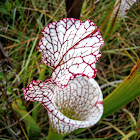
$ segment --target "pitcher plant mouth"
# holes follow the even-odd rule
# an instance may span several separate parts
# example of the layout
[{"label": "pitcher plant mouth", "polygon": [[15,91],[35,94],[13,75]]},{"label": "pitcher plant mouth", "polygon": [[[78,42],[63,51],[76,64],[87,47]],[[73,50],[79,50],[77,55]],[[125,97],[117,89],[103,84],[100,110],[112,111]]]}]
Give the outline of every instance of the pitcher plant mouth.
[{"label": "pitcher plant mouth", "polygon": [[[24,95],[26,100],[29,101],[37,101],[40,103],[47,109],[49,116],[52,128],[57,132],[62,134],[69,133],[74,130],[78,128],[82,128],[89,127],[93,125],[98,122],[102,115],[103,111],[103,100],[102,93],[97,83],[94,79],[90,79],[85,76],[79,76],[79,75],[69,81],[68,85],[64,88],[60,88],[56,83],[51,80],[45,81],[44,83],[40,81],[41,80],[35,82],[35,81],[30,82],[26,89],[23,89]],[[67,128],[65,131],[65,127]],[[63,128],[64,132],[62,130]],[[59,127],[61,126],[62,128]]]},{"label": "pitcher plant mouth", "polygon": [[71,18],[64,18],[64,19],[51,23],[47,25],[42,32],[44,36],[40,40],[38,49],[42,54],[42,61],[47,65],[53,68],[53,71],[50,78],[44,82],[39,80],[30,82],[26,88],[27,89],[23,89],[24,96],[27,101],[37,101],[43,105],[47,109],[52,130],[60,134],[64,135],[73,131],[79,128],[89,127],[97,123],[100,119],[103,113],[103,98],[101,90],[97,82],[92,78],[95,78],[97,70],[96,69],[96,63],[98,59],[101,56],[100,47],[105,44],[99,30],[95,24],[91,21],[87,20],[83,22],[79,20]]}]

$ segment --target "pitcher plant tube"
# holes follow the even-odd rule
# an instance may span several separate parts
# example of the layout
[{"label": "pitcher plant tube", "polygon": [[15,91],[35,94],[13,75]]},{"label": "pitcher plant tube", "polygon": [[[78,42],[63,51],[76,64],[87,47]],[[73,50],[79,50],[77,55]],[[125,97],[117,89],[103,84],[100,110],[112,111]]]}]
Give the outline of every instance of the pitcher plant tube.
[{"label": "pitcher plant tube", "polygon": [[26,88],[27,89],[23,89],[24,96],[27,101],[37,101],[43,105],[47,110],[50,121],[51,131],[63,136],[79,128],[84,128],[89,127],[97,123],[100,119],[103,113],[103,98],[101,90],[98,84],[94,79],[96,75],[96,63],[97,59],[101,56],[100,49],[101,46],[105,44],[99,30],[95,24],[91,20],[86,20],[85,22],[72,18],[66,18],[61,20],[51,23],[47,25],[42,32],[44,36],[40,40],[38,49],[42,54],[42,61],[53,69],[50,79],[43,82],[39,80],[30,82]]}]

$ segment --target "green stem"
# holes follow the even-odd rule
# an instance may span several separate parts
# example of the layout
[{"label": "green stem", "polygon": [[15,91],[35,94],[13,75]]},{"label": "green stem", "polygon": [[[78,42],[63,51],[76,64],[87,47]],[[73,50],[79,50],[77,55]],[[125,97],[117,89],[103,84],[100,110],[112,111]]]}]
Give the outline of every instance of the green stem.
[{"label": "green stem", "polygon": [[63,140],[63,135],[59,134],[58,134],[51,129],[51,126],[49,129],[49,133],[47,139],[48,140]]}]

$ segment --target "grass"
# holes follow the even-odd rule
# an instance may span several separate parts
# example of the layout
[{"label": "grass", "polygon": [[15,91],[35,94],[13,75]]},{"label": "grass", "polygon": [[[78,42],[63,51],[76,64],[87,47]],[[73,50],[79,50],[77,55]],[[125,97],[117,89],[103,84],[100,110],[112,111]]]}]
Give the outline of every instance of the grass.
[{"label": "grass", "polygon": [[[65,4],[64,0],[51,1],[41,0],[36,1],[34,0],[29,1],[15,0],[7,0],[0,3],[0,41],[7,52],[13,66],[13,68],[7,60],[9,60],[0,56],[0,112],[0,139],[20,140],[29,139],[25,121],[24,120],[25,116],[20,116],[17,112],[12,109],[12,103],[17,99],[21,100],[28,113],[27,115],[36,116],[35,119],[41,130],[40,140],[46,139],[49,128],[49,122],[45,108],[41,104],[38,108],[38,115],[31,115],[35,113],[35,109],[38,104],[33,104],[33,102],[26,102],[23,95],[22,88],[27,86],[30,81],[40,79],[44,80],[49,78],[52,70],[43,64],[41,60],[41,55],[38,51],[38,42],[42,36],[41,32],[45,26],[49,23],[66,17]],[[105,41],[106,45],[101,48],[102,56],[99,60],[97,66],[98,71],[96,79],[100,85],[104,85],[108,83],[124,79],[129,74],[132,67],[133,67],[140,55],[140,42],[139,38],[140,34],[140,25],[139,8],[136,3],[127,14],[127,17],[121,21],[116,31],[112,34],[108,34],[108,39]],[[140,97],[137,97],[136,99],[125,106],[123,108],[104,119],[94,126],[79,134],[72,134],[66,137],[66,139],[84,139],[93,138],[105,140],[116,140],[125,139],[136,140],[140,139],[140,122]],[[102,26],[105,20],[107,21],[102,28],[101,33],[104,37],[105,36],[108,23],[107,17],[113,7],[113,1],[105,0],[95,1],[89,0],[85,0],[81,15],[81,19],[83,22],[87,18],[95,22],[98,28]],[[119,84],[112,84],[103,88],[104,98]],[[45,70],[42,76],[43,69]]]}]

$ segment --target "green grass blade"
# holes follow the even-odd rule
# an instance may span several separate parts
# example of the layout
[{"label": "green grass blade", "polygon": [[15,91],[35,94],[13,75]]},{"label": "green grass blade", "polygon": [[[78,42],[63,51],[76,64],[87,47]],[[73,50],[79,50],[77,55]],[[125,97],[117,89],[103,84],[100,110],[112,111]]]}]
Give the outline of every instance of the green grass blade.
[{"label": "green grass blade", "polygon": [[[40,128],[32,117],[29,115],[26,114],[28,114],[28,113],[25,108],[26,107],[22,106],[22,101],[19,99],[17,99],[17,100],[13,102],[12,106],[15,111],[22,117],[24,117],[24,121],[25,121],[26,125],[26,129],[28,133],[29,138],[31,139],[36,138],[40,136]],[[24,116],[26,115],[27,115],[25,118]]]},{"label": "green grass blade", "polygon": [[132,131],[130,132],[121,139],[121,140],[125,140],[129,138],[138,132],[134,131]]},{"label": "green grass blade", "polygon": [[[6,127],[9,134],[16,140],[17,140],[17,139],[14,134],[15,132],[10,128],[8,128],[7,125],[8,127],[8,125],[5,120],[1,117],[0,116],[1,120],[1,121],[5,127]],[[3,138],[3,140],[4,140],[4,139]]]},{"label": "green grass blade", "polygon": [[136,65],[133,67],[131,72],[129,76],[125,78],[123,82],[108,96],[105,98],[103,103],[104,107],[104,112],[102,118],[103,118],[111,114],[122,107],[130,102],[138,96],[140,95],[140,59],[139,59]]}]

